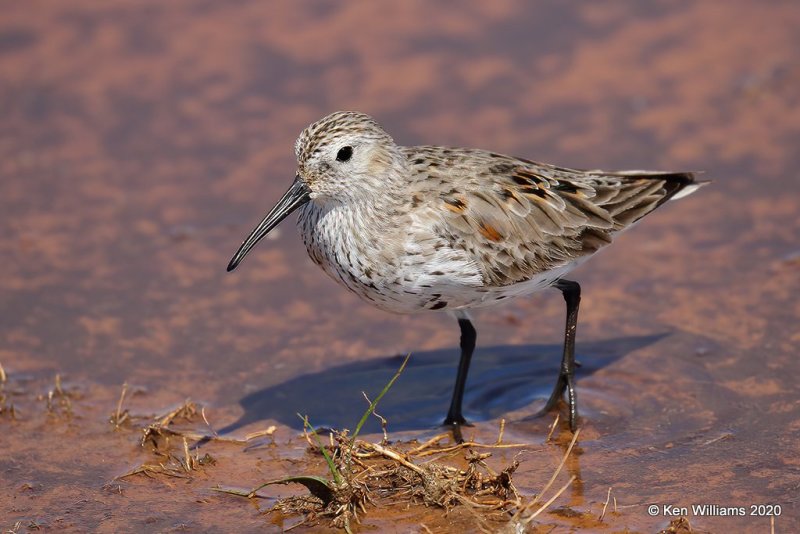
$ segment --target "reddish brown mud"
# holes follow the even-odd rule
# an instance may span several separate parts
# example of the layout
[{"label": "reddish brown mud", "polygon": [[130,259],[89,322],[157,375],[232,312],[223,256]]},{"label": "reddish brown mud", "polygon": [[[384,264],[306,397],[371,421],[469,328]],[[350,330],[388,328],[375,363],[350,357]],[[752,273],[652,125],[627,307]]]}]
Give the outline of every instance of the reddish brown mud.
[{"label": "reddish brown mud", "polygon": [[[457,362],[457,327],[447,316],[397,317],[377,312],[327,279],[308,259],[291,221],[257,247],[233,275],[224,270],[237,245],[289,184],[294,172],[292,142],[304,125],[338,108],[370,112],[403,144],[431,143],[475,146],[581,168],[650,168],[704,170],[713,185],[659,210],[574,274],[584,287],[578,338],[581,433],[578,449],[565,466],[578,480],[539,519],[541,528],[653,532],[666,527],[683,506],[694,529],[769,532],[769,517],[725,517],[693,513],[692,504],[737,507],[780,505],[775,532],[799,531],[800,445],[800,180],[800,8],[794,2],[594,2],[581,5],[552,1],[433,4],[425,2],[181,2],[4,2],[0,28],[0,359],[6,378],[0,391],[0,529],[78,531],[276,531],[297,521],[261,514],[272,502],[253,503],[211,491],[215,485],[251,486],[287,474],[325,474],[324,461],[307,453],[295,412],[308,413],[315,424],[352,428],[363,410],[362,389],[374,395],[399,365],[397,355],[414,352],[409,367],[378,408],[396,439],[429,439],[444,413]],[[540,490],[559,462],[570,434],[560,426],[554,443],[544,443],[552,418],[529,419],[551,388],[559,356],[564,303],[555,291],[475,314],[480,339],[464,405],[477,439],[494,442],[501,417],[507,419],[506,440],[530,443],[514,481],[529,496]],[[111,423],[124,382],[130,384],[123,408],[133,416],[162,413],[190,398],[202,406],[211,425],[240,437],[276,424],[274,436],[245,445],[212,441],[200,450],[216,460],[178,477],[161,473],[115,478],[163,458],[140,446],[142,419],[127,419],[117,431]],[[474,516],[398,502],[370,509],[361,531],[476,531]],[[598,520],[610,486],[617,505]],[[493,466],[508,465],[515,452],[497,453]],[[206,432],[202,416],[186,427]],[[279,487],[276,496],[302,491]]]}]

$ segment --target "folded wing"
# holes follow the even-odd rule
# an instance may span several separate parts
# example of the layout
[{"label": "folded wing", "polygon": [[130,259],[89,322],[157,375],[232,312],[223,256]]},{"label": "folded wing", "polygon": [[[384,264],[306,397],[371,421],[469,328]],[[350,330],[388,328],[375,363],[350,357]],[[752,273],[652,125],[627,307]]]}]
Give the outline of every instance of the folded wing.
[{"label": "folded wing", "polygon": [[560,268],[578,262],[611,242],[614,234],[626,229],[669,199],[686,195],[701,185],[691,173],[675,173],[644,171],[584,171],[562,168],[473,150],[466,161],[449,161],[447,167],[452,176],[438,176],[438,180],[452,183],[452,188],[437,186],[438,198],[433,207],[440,211],[441,222],[435,231],[454,248],[464,250],[485,268],[484,277],[494,285],[509,285],[528,280],[542,272]]}]

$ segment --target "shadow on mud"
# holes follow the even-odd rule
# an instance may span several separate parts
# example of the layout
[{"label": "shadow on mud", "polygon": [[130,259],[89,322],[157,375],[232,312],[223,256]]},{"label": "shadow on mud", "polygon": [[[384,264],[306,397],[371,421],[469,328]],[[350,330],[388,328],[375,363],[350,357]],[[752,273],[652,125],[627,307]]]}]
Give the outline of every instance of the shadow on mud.
[{"label": "shadow on mud", "polygon": [[[404,355],[398,355],[336,366],[320,372],[302,375],[285,382],[247,395],[239,401],[245,412],[239,420],[219,430],[224,434],[261,420],[273,419],[293,428],[302,429],[302,422],[296,414],[308,415],[313,425],[339,429],[353,428],[367,405],[361,391],[373,399],[401,365]],[[464,400],[465,417],[474,422],[488,420],[524,407],[537,399],[546,399],[553,387],[561,357],[562,345],[512,346],[479,347],[473,359]],[[403,431],[433,428],[441,424],[448,407],[458,361],[458,349],[443,349],[433,351],[413,353],[407,367],[390,392],[383,398],[377,411],[388,420],[390,431]],[[577,372],[578,381],[632,352],[657,342],[668,334],[660,334],[621,338],[578,344],[576,355],[581,365]],[[365,425],[365,432],[380,432],[380,424],[375,417]]]}]

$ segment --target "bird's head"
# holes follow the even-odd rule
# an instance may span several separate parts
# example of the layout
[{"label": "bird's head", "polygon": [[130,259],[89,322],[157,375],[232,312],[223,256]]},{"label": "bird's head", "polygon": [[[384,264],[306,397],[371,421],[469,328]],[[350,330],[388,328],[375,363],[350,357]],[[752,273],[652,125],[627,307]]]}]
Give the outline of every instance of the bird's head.
[{"label": "bird's head", "polygon": [[402,169],[403,159],[400,150],[392,139],[374,119],[363,113],[346,111],[334,113],[310,125],[302,131],[295,144],[295,151],[298,166],[295,179],[290,188],[242,244],[228,265],[228,271],[235,269],[252,247],[292,212],[309,201],[320,204],[357,202],[378,195],[386,194],[387,186],[398,178],[398,169]]},{"label": "bird's head", "polygon": [[320,202],[344,202],[355,200],[371,193],[385,193],[386,182],[392,179],[400,157],[398,148],[393,140],[373,118],[366,114],[348,111],[334,113],[312,124],[302,131],[295,144],[295,152],[298,164],[297,175],[309,190],[310,199]]}]

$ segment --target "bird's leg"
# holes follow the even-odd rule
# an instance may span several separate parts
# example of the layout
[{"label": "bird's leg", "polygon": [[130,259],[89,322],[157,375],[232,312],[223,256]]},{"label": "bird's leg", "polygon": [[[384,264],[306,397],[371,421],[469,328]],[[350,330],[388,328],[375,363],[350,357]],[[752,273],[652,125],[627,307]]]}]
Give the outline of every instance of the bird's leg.
[{"label": "bird's leg", "polygon": [[477,335],[476,331],[471,322],[468,318],[464,317],[458,319],[461,332],[460,344],[461,352],[457,375],[450,407],[446,418],[443,424],[449,426],[453,426],[455,430],[459,430],[460,425],[467,424],[462,414],[462,403],[466,380],[472,355],[475,347]]},{"label": "bird's leg", "polygon": [[559,280],[554,286],[561,291],[566,303],[567,311],[563,354],[558,378],[552,393],[545,405],[537,414],[538,416],[548,412],[556,405],[566,390],[569,415],[569,423],[571,431],[575,432],[577,425],[577,401],[574,383],[574,377],[576,365],[575,358],[575,340],[580,299],[580,286],[577,282],[566,280]]}]

